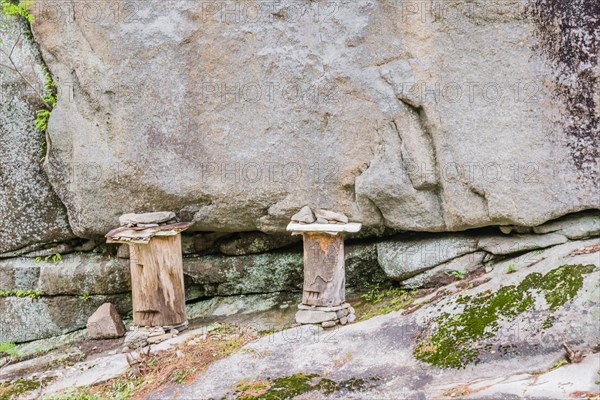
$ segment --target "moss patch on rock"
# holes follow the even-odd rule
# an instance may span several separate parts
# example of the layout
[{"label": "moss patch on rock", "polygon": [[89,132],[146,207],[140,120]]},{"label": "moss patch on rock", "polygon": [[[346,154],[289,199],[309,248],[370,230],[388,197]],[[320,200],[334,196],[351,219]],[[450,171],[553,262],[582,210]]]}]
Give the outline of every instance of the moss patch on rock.
[{"label": "moss patch on rock", "polygon": [[237,385],[236,398],[240,400],[279,400],[292,399],[299,395],[313,391],[318,391],[325,394],[331,394],[342,390],[351,391],[358,391],[364,389],[365,383],[363,379],[356,378],[338,382],[325,378],[320,378],[318,374],[307,374],[300,373],[289,376],[261,381],[247,382],[242,382]]},{"label": "moss patch on rock", "polygon": [[36,377],[28,379],[19,379],[12,381],[8,381],[0,383],[0,400],[10,400],[18,398],[22,395],[26,393],[30,392],[39,388],[43,385],[46,385],[55,378],[45,378],[41,380]]},{"label": "moss patch on rock", "polygon": [[360,321],[369,319],[379,315],[382,315],[401,310],[412,304],[419,292],[415,290],[411,291],[388,285],[380,286],[376,285],[369,291],[361,296],[361,301],[353,304],[358,311]]},{"label": "moss patch on rock", "polygon": [[456,301],[456,308],[462,308],[461,312],[457,313],[444,312],[432,321],[431,328],[424,331],[413,353],[416,358],[442,368],[460,368],[471,362],[478,362],[479,350],[475,343],[480,340],[493,337],[500,329],[499,320],[511,322],[524,312],[534,308],[536,294],[543,295],[551,312],[575,297],[583,285],[583,276],[594,271],[595,265],[564,265],[549,272],[545,275],[534,273],[527,275],[523,281],[517,285],[504,286],[495,292],[483,292],[476,296],[460,295]]}]

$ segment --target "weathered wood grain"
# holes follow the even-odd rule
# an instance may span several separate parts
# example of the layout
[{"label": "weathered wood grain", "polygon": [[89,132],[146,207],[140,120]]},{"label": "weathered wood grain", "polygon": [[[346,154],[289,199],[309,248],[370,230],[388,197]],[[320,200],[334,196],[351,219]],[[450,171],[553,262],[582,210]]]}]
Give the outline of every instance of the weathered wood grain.
[{"label": "weathered wood grain", "polygon": [[307,233],[303,235],[304,237],[304,279],[303,298],[302,303],[308,305],[332,307],[340,305],[345,302],[345,273],[344,250],[344,243],[342,235],[331,235],[323,233]]},{"label": "weathered wood grain", "polygon": [[159,237],[152,238],[148,244],[130,244],[130,262],[132,282],[132,295],[134,324],[138,326],[163,326],[176,325],[186,321],[185,296],[181,246],[181,234],[175,236]]}]

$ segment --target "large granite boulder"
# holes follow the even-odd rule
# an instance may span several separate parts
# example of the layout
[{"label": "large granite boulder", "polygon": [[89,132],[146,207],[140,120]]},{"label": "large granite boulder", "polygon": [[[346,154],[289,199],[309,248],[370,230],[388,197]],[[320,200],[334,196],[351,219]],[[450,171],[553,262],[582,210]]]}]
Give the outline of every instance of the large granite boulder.
[{"label": "large granite boulder", "polygon": [[[25,81],[24,78],[39,92],[43,90],[44,76],[43,66],[39,51],[34,43],[26,37],[24,32],[25,26],[7,18],[0,25],[0,46],[6,53],[0,53],[0,142],[0,253],[27,247],[34,249],[44,243],[68,239],[72,237],[66,216],[66,211],[50,185],[42,167],[44,134],[35,128],[36,111],[42,108],[42,103],[39,97]],[[23,77],[9,67],[13,61]],[[12,57],[8,57],[12,48]]]},{"label": "large granite boulder", "polygon": [[[251,3],[241,3],[227,13],[224,3],[169,2],[164,8],[142,1],[115,11],[113,4],[37,2],[33,32],[52,73],[58,77],[63,93],[48,125],[51,144],[45,170],[68,211],[71,227],[78,236],[105,234],[122,213],[170,209],[183,219],[196,221],[194,230],[283,232],[290,217],[304,205],[337,209],[368,225],[420,231],[445,231],[500,224],[534,226],[568,213],[600,206],[593,119],[598,90],[597,71],[578,53],[570,64],[551,51],[579,25],[563,24],[563,36],[553,34],[552,25],[573,17],[586,22],[586,7],[545,9],[535,0],[530,8],[512,0],[490,7],[486,0],[444,3],[441,18],[424,9],[407,9],[405,2],[361,0],[353,2]],[[582,113],[560,85],[573,81],[588,100]],[[572,42],[583,52],[599,38]],[[573,120],[587,129],[573,129]]]}]

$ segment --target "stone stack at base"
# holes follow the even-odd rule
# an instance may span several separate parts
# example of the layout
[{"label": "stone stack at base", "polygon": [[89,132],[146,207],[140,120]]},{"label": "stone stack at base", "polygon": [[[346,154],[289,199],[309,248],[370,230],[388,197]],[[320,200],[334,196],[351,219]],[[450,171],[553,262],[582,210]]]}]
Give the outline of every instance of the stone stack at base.
[{"label": "stone stack at base", "polygon": [[333,307],[309,306],[302,304],[298,305],[298,311],[296,314],[296,321],[301,324],[319,324],[324,328],[331,328],[337,325],[345,325],[354,322],[356,318],[354,309],[349,303],[345,303],[339,306]]},{"label": "stone stack at base", "polygon": [[356,319],[354,310],[345,300],[345,274],[344,233],[358,233],[363,225],[356,223],[351,223],[346,215],[342,213],[320,209],[313,210],[306,206],[293,216],[287,228],[293,235],[302,234],[304,247],[304,280],[302,302],[298,305],[299,310],[296,315],[296,322],[300,324],[319,324],[325,328],[331,328],[338,324],[344,325]]}]

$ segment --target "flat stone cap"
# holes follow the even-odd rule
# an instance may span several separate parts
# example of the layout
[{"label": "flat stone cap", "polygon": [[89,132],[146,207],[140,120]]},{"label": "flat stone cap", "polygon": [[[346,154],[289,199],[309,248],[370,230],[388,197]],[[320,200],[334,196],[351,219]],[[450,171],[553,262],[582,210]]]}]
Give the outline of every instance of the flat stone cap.
[{"label": "flat stone cap", "polygon": [[149,213],[137,214],[133,213],[125,214],[119,217],[119,222],[121,226],[133,225],[144,224],[146,225],[151,224],[158,224],[170,221],[176,219],[176,214],[173,212],[164,212],[153,212]]},{"label": "flat stone cap", "polygon": [[152,226],[132,227],[124,226],[113,230],[105,235],[107,238],[107,243],[130,243],[145,244],[149,243],[151,238],[156,237],[174,236],[193,225],[193,222],[181,222],[173,224],[158,226],[159,225]]},{"label": "flat stone cap", "polygon": [[336,224],[319,224],[315,223],[311,224],[304,224],[292,222],[287,226],[287,231],[296,232],[313,232],[336,233],[345,232],[354,233],[358,232],[362,229],[362,224],[358,223]]}]

